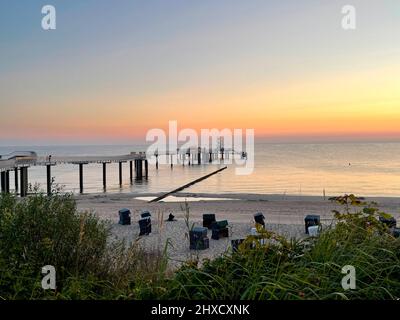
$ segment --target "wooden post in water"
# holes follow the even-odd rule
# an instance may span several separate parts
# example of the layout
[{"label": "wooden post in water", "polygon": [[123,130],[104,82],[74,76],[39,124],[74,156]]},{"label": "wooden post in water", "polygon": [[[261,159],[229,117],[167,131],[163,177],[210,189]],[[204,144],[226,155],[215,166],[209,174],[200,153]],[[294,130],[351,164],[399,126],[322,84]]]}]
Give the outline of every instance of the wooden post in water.
[{"label": "wooden post in water", "polygon": [[129,165],[130,169],[130,184],[134,183],[133,182],[133,171],[132,162],[131,160]]},{"label": "wooden post in water", "polygon": [[51,182],[51,164],[47,164],[46,167],[47,170],[46,171],[47,175],[46,173],[47,179],[47,195],[50,196],[51,196],[52,192],[51,187],[52,187]]},{"label": "wooden post in water", "polygon": [[18,178],[18,170],[17,166],[14,170],[14,175],[15,179],[14,177],[15,187],[15,192],[17,195],[19,187]]},{"label": "wooden post in water", "polygon": [[26,197],[28,193],[28,167],[21,167],[20,178],[20,183],[21,187],[20,196],[22,197]]},{"label": "wooden post in water", "polygon": [[137,180],[141,180],[143,177],[143,172],[142,168],[143,164],[142,163],[142,159],[137,159],[135,160],[136,166],[136,178]]},{"label": "wooden post in water", "polygon": [[145,176],[147,180],[148,177],[148,160],[146,159],[144,160],[145,164]]},{"label": "wooden post in water", "polygon": [[134,160],[135,174],[135,179],[139,178],[138,177],[138,159],[136,159]]},{"label": "wooden post in water", "polygon": [[158,152],[156,155],[156,169],[157,171],[159,166],[158,159]]},{"label": "wooden post in water", "polygon": [[24,193],[25,190],[24,185],[24,179],[23,175],[24,175],[23,169],[25,168],[21,167],[20,170],[20,195],[21,197],[25,197],[26,195]]},{"label": "wooden post in water", "polygon": [[123,181],[122,176],[122,162],[119,162],[119,185],[121,188],[123,183],[122,179]]},{"label": "wooden post in water", "polygon": [[83,191],[83,163],[79,163],[79,184],[80,192],[82,195]]},{"label": "wooden post in water", "polygon": [[201,165],[201,149],[199,146],[198,149],[197,157],[199,157],[197,159],[198,165]]},{"label": "wooden post in water", "polygon": [[105,162],[102,163],[103,169],[103,188],[104,192],[106,191],[107,187],[107,171],[106,167],[107,163]]},{"label": "wooden post in water", "polygon": [[10,177],[9,170],[7,170],[5,175],[6,177],[6,193],[10,193]]},{"label": "wooden post in water", "polygon": [[4,193],[6,192],[6,182],[5,171],[3,171],[0,173],[1,177],[1,192]]}]

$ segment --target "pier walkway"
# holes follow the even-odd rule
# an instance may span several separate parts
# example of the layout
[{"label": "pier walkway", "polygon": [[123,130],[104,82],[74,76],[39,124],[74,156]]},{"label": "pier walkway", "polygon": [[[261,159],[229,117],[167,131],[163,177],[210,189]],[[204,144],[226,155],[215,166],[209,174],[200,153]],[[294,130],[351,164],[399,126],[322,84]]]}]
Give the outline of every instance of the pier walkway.
[{"label": "pier walkway", "polygon": [[[52,192],[52,183],[51,168],[56,165],[69,164],[79,165],[79,179],[80,193],[83,193],[83,166],[89,164],[102,164],[103,168],[103,186],[105,191],[107,183],[106,165],[110,163],[119,163],[119,182],[122,187],[122,163],[129,162],[130,181],[133,182],[133,162],[135,169],[135,175],[138,180],[143,179],[143,163],[144,165],[144,176],[148,178],[148,163],[145,152],[133,152],[127,155],[109,156],[53,156],[39,157],[34,151],[20,151],[5,155],[0,156],[1,191],[5,193],[10,193],[10,172],[14,170],[15,178],[15,192],[18,193],[19,188],[21,197],[25,197],[28,192],[28,168],[32,166],[42,166],[46,167],[47,181],[47,192],[50,196]],[[18,176],[20,172],[20,178]]]}]

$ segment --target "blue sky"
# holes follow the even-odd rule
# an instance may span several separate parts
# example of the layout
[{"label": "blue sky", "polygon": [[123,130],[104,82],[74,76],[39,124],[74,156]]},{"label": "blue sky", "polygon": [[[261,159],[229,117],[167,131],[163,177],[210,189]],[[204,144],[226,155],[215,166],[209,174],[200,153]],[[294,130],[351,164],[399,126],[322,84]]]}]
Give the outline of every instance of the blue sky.
[{"label": "blue sky", "polygon": [[[164,0],[136,1],[132,0],[30,1],[0,0],[0,143],[4,144],[25,142],[68,141],[104,139],[117,127],[123,129],[109,141],[140,137],[148,129],[174,119],[180,120],[184,125],[197,127],[207,125],[207,119],[217,113],[214,126],[234,125],[245,116],[232,105],[228,119],[219,116],[227,106],[221,106],[220,100],[251,100],[250,93],[264,87],[268,90],[278,87],[283,90],[288,86],[312,79],[336,78],[399,63],[400,2],[396,0],[355,0],[350,3],[357,8],[357,30],[345,33],[341,28],[341,7],[348,2],[333,0],[320,1],[214,0],[191,1]],[[47,4],[55,5],[57,12],[57,31],[43,31],[41,27],[41,7]],[[265,111],[283,110],[280,119],[292,111],[285,105],[269,104],[265,103]],[[261,113],[262,106],[249,101],[249,110]],[[198,100],[202,100],[203,111],[192,114]],[[244,119],[247,125],[261,126],[252,117]],[[140,124],[133,126],[124,120],[130,116]],[[282,127],[273,129],[280,133],[288,130]],[[85,132],[85,127],[90,128],[95,134]],[[26,129],[30,137],[23,134]],[[239,97],[234,95],[243,91]]]}]

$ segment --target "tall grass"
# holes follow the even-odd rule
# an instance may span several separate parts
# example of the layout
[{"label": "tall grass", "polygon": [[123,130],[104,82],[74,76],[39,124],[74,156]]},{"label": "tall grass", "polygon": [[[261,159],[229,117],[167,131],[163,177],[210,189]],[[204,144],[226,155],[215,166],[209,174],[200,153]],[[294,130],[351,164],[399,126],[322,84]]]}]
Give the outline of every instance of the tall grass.
[{"label": "tall grass", "polygon": [[[59,194],[49,197],[39,193],[24,199],[19,199],[12,195],[0,195],[0,299],[7,299],[316,299],[398,299],[400,295],[400,239],[396,239],[375,217],[385,214],[349,195],[334,200],[344,205],[344,212],[334,212],[338,223],[323,231],[318,237],[301,240],[288,239],[260,228],[261,237],[266,243],[261,245],[258,238],[250,235],[236,253],[228,252],[213,260],[205,260],[201,265],[197,259],[191,259],[174,273],[168,272],[167,242],[163,250],[148,251],[140,247],[137,242],[129,245],[121,241],[110,241],[110,224],[87,212],[78,212],[73,196]],[[46,265],[54,265],[57,272],[57,290],[41,289],[41,268]],[[341,287],[342,269],[347,264],[356,268],[356,290],[346,290]],[[187,225],[190,231],[189,209],[186,205]]]},{"label": "tall grass", "polygon": [[[335,200],[344,205],[344,213],[335,212],[338,223],[324,231],[319,237],[302,240],[288,240],[271,232],[259,229],[262,238],[268,241],[262,246],[255,237],[249,236],[237,253],[228,253],[221,257],[206,263],[201,267],[191,265],[183,266],[176,274],[165,297],[173,299],[398,299],[400,295],[400,239],[395,239],[376,218],[383,213],[361,202],[353,196],[345,196]],[[344,275],[341,271],[345,265],[353,265],[356,271],[356,290],[344,290],[341,284]],[[350,213],[350,210],[356,206],[366,205],[364,209]],[[248,249],[255,242],[255,248]]]},{"label": "tall grass", "polygon": [[[160,271],[165,263],[161,252],[156,251],[150,252],[144,251],[136,242],[128,246],[122,240],[109,243],[110,225],[88,212],[78,212],[73,197],[69,194],[63,195],[57,194],[49,197],[39,193],[22,200],[12,195],[0,195],[0,297],[4,299],[50,298],[69,299],[146,298],[148,284],[161,280]],[[41,289],[41,268],[46,265],[52,265],[56,268],[57,287],[55,291]]]}]

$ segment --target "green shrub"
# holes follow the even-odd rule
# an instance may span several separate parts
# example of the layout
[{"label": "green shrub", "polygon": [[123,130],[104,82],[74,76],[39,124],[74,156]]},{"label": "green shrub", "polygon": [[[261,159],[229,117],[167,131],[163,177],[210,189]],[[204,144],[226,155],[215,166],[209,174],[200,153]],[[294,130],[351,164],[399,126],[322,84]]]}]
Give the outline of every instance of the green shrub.
[{"label": "green shrub", "polygon": [[[261,245],[254,236],[249,236],[236,253],[227,252],[214,260],[206,260],[200,267],[196,261],[189,261],[172,274],[167,271],[166,245],[163,251],[146,251],[135,243],[128,245],[119,241],[110,241],[110,225],[89,213],[77,211],[73,196],[56,194],[50,197],[40,194],[36,194],[24,199],[19,199],[12,195],[0,195],[0,298],[5,299],[250,299],[398,299],[400,295],[400,240],[393,237],[385,226],[377,220],[377,216],[387,216],[371,204],[367,204],[352,195],[331,199],[345,206],[343,212],[335,211],[336,223],[322,232],[318,237],[301,240],[287,239],[259,227],[259,232],[266,243]],[[53,291],[41,289],[41,268],[46,265],[54,265],[57,272],[57,289]],[[345,291],[341,285],[342,269],[347,264],[356,268],[357,289]]]},{"label": "green shrub", "polygon": [[[351,195],[334,199],[345,206],[344,213],[335,212],[337,224],[327,229],[318,238],[310,238],[300,241],[286,239],[273,233],[259,228],[262,238],[268,242],[261,246],[254,236],[249,236],[236,253],[229,253],[212,261],[207,261],[201,268],[195,264],[185,265],[176,274],[164,298],[177,299],[395,299],[400,297],[400,240],[391,236],[387,229],[377,220],[377,215],[386,215]],[[345,291],[340,284],[344,275],[340,272],[345,265],[353,265],[356,270],[356,289]],[[364,209],[350,212],[350,208],[366,205]],[[248,248],[253,243],[257,245],[252,249]]]},{"label": "green shrub", "polygon": [[[58,194],[48,197],[39,193],[24,199],[19,199],[12,195],[0,195],[0,297],[6,299],[56,298],[63,299],[91,299],[141,297],[141,288],[147,288],[147,282],[160,277],[158,271],[162,262],[161,255],[157,252],[145,252],[135,243],[128,247],[122,242],[107,243],[110,233],[110,225],[90,213],[77,211],[75,202],[71,194],[62,195]],[[56,291],[41,289],[42,269],[44,265],[53,265],[56,270],[57,287]]]}]

